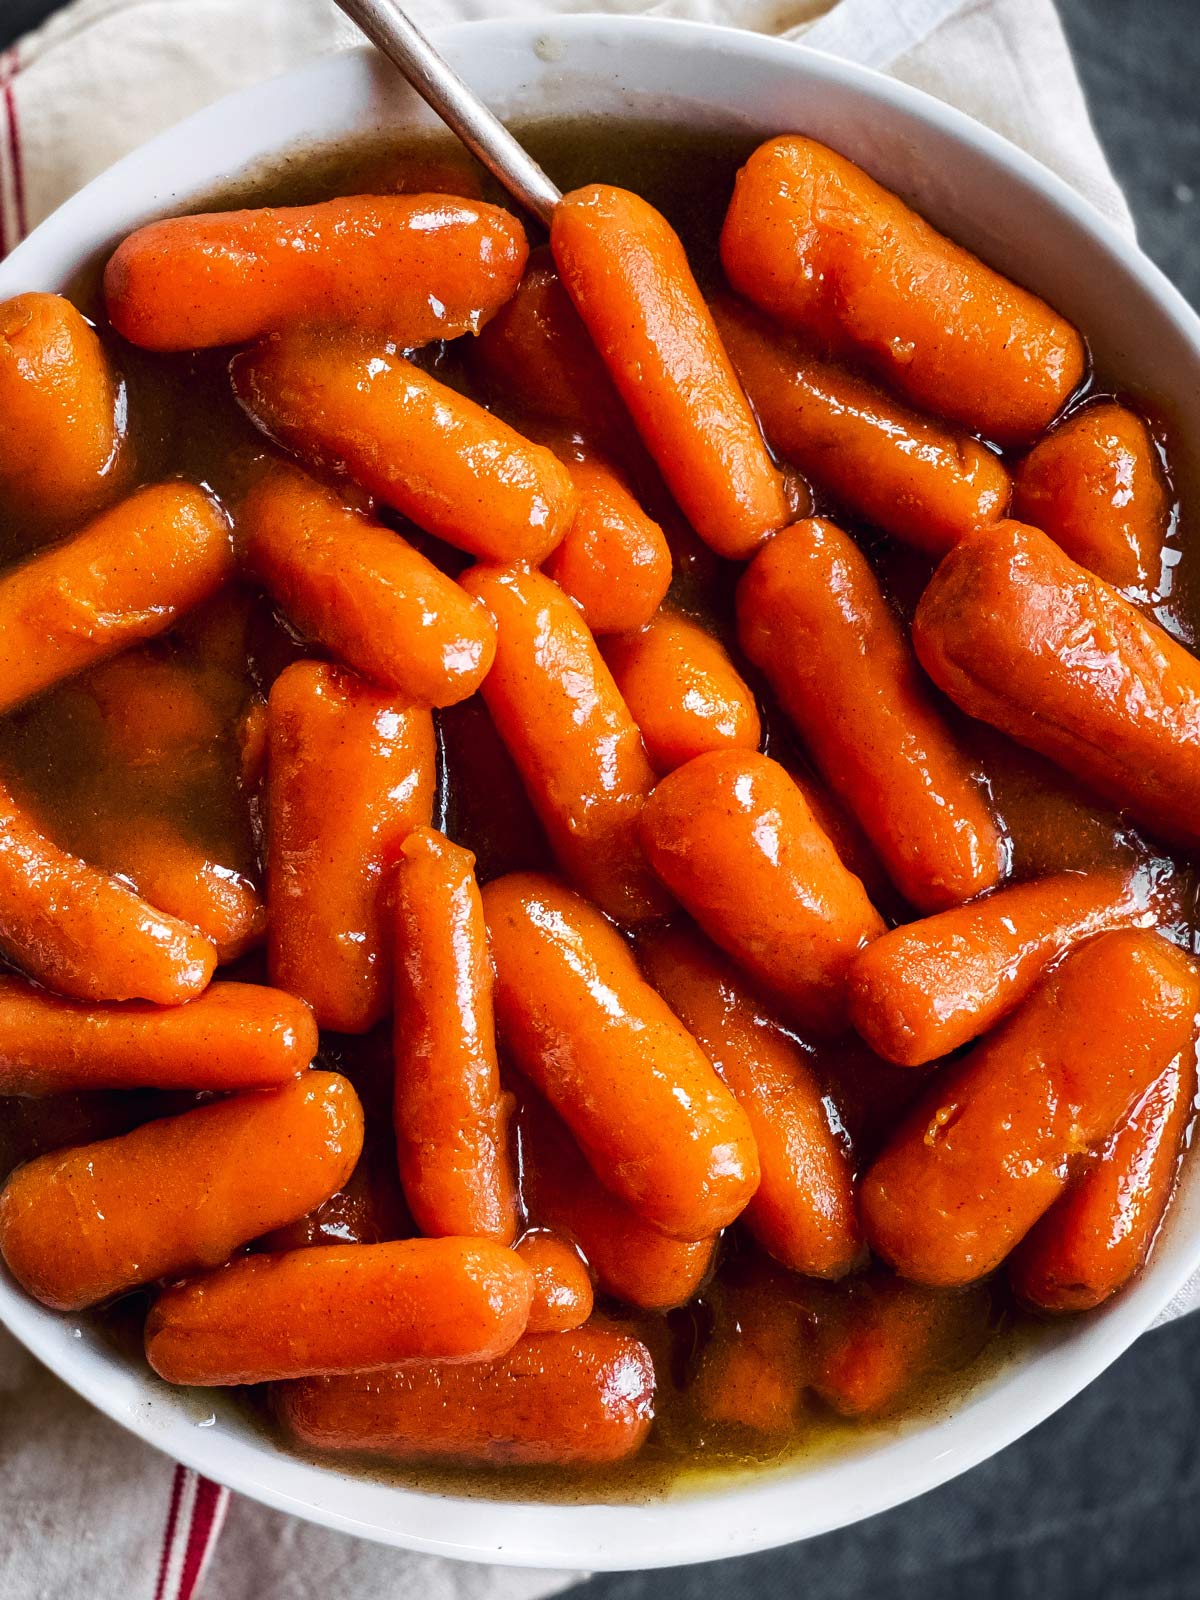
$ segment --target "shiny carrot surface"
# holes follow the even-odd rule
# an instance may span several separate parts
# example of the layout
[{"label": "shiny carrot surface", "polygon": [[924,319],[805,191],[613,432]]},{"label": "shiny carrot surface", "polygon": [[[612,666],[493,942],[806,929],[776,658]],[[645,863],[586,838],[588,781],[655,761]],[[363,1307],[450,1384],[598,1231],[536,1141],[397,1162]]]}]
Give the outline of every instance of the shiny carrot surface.
[{"label": "shiny carrot surface", "polygon": [[183,612],[211,595],[234,574],[229,521],[207,493],[190,485],[172,482],[142,489],[94,519],[69,540],[44,551],[0,575],[0,711],[6,711],[63,678],[169,628]]},{"label": "shiny carrot surface", "polygon": [[393,881],[395,908],[395,1130],[400,1172],[408,1205],[421,1231],[429,1235],[484,1235],[510,1245],[516,1234],[516,1182],[508,1135],[512,1098],[501,1089],[495,1039],[492,968],[484,914],[471,854],[431,828],[417,827],[402,843]]},{"label": "shiny carrot surface", "polygon": [[495,633],[485,610],[401,536],[347,508],[337,495],[301,471],[277,467],[263,477],[238,508],[239,549],[248,571],[261,581],[293,625],[371,681],[420,705],[445,706],[477,691],[494,657]]},{"label": "shiny carrot surface", "polygon": [[728,557],[744,557],[788,519],[784,488],[677,237],[662,215],[637,195],[599,183],[564,196],[551,223],[551,245],[559,273],[643,439],[689,521],[714,550]]},{"label": "shiny carrot surface", "polygon": [[930,1088],[867,1174],[862,1185],[862,1213],[868,1241],[904,1278],[949,1287],[971,1282],[992,1271],[1060,1196],[1089,1153],[1101,1145],[1180,1051],[1191,1048],[1200,993],[1200,978],[1192,961],[1153,932],[1118,931],[1105,934],[1069,955],[1010,1020],[975,1048],[965,1061],[936,1076]]},{"label": "shiny carrot surface", "polygon": [[758,1159],[749,1122],[691,1035],[639,973],[630,950],[612,925],[591,905],[553,879],[539,874],[514,874],[488,884],[482,894],[496,969],[496,1014],[502,1042],[526,1076],[543,1092],[574,1134],[598,1179],[649,1223],[678,1238],[697,1240],[713,1235],[742,1211],[759,1183]]},{"label": "shiny carrot surface", "polygon": [[1200,662],[1108,585],[1075,563],[1044,532],[1010,521],[965,539],[939,566],[917,609],[912,636],[920,661],[931,677],[963,710],[1053,760],[1104,797],[1167,836],[1190,844],[1200,841],[1195,796],[1200,785]]},{"label": "shiny carrot surface", "polygon": [[480,566],[463,575],[464,588],[484,603],[497,625],[497,658],[481,690],[494,722],[519,771],[527,793],[564,871],[601,909],[621,922],[638,922],[662,913],[669,905],[644,860],[637,834],[638,817],[655,780],[638,730],[577,608],[548,577],[519,568],[500,569]]},{"label": "shiny carrot surface", "polygon": [[1064,873],[998,890],[971,903],[891,930],[857,957],[850,975],[850,1016],[855,1027],[879,1054],[900,1065],[917,1066],[946,1055],[987,1031],[1027,996],[1050,964],[1072,945],[1114,927],[1152,922],[1148,886],[1130,872],[1115,867],[1090,873]]},{"label": "shiny carrot surface", "polygon": [[123,883],[61,849],[41,832],[6,787],[0,782],[0,948],[10,960],[47,988],[84,1001],[143,999],[166,1005],[178,1004],[199,994],[207,985],[217,964],[217,949],[191,927],[155,909]]},{"label": "shiny carrot surface", "polygon": [[841,505],[900,540],[940,556],[964,534],[1005,514],[1012,486],[1000,458],[970,435],[915,412],[847,369],[819,357],[749,307],[729,297],[713,304],[717,325],[771,447]]},{"label": "shiny carrot surface", "polygon": [[620,634],[604,642],[601,650],[622,696],[641,731],[650,761],[659,773],[666,773],[699,755],[719,749],[758,749],[762,729],[754,696],[716,637],[680,613],[663,609],[640,632]]},{"label": "shiny carrot surface", "polygon": [[415,1239],[371,1245],[328,1246],[244,1257],[206,1276],[165,1289],[151,1308],[145,1330],[146,1359],[161,1377],[175,1384],[230,1385],[372,1369],[413,1361],[480,1362],[504,1355],[526,1330],[534,1288],[532,1273],[513,1252],[484,1239]]},{"label": "shiny carrot surface", "polygon": [[699,936],[682,929],[644,932],[638,939],[637,952],[644,973],[696,1039],[748,1117],[759,1154],[761,1181],[742,1218],[747,1228],[774,1257],[792,1270],[813,1277],[839,1278],[855,1264],[863,1250],[850,1163],[830,1124],[821,1088],[805,1056],[718,952]]},{"label": "shiny carrot surface", "polygon": [[383,332],[407,348],[476,331],[515,290],[528,250],[519,220],[497,207],[440,193],[399,196],[356,195],[309,206],[275,207],[165,218],[129,234],[109,260],[104,277],[105,306],[115,329],[132,342],[161,352],[246,343],[266,333],[317,321]]},{"label": "shiny carrot surface", "polygon": [[1151,431],[1138,415],[1117,403],[1100,401],[1075,412],[1034,446],[1015,472],[1012,517],[1042,529],[1080,565],[1136,598],[1150,598],[1160,590],[1164,541],[1171,521],[1170,496]]},{"label": "shiny carrot surface", "polygon": [[240,1244],[302,1216],[341,1186],[354,1166],[362,1143],[363,1123],[360,1102],[346,1079],[326,1072],[307,1072],[291,1084],[266,1092],[239,1095],[147,1124],[123,1136],[36,1158],[13,1174],[0,1195],[0,1251],[17,1281],[40,1302],[61,1310],[77,1310],[156,1278],[222,1265]]},{"label": "shiny carrot surface", "polygon": [[648,1310],[665,1310],[685,1303],[696,1293],[712,1269],[717,1241],[714,1237],[694,1242],[675,1239],[653,1227],[601,1183],[587,1163],[567,1129],[539,1097],[526,1096],[518,1116],[522,1171],[522,1195],[532,1222],[576,1240],[602,1291],[626,1304]]},{"label": "shiny carrot surface", "polygon": [[737,596],[739,639],[748,657],[765,673],[826,781],[860,822],[900,892],[921,911],[940,910],[995,886],[1001,877],[1002,853],[997,828],[964,754],[938,712],[903,631],[865,557],[847,534],[825,519],[810,519],[785,530],[757,557],[740,582]]},{"label": "shiny carrot surface", "polygon": [[276,680],[268,702],[267,862],[268,964],[273,984],[308,1001],[321,1027],[362,1033],[386,1014],[390,1003],[392,942],[386,903],[386,879],[410,830],[430,822],[435,782],[435,743],[430,714],[393,699],[347,672],[315,662],[296,662]]},{"label": "shiny carrot surface", "polygon": [[721,237],[721,258],[731,285],[785,325],[804,330],[836,357],[852,357],[917,406],[1006,445],[1024,442],[1045,428],[1084,376],[1088,356],[1078,332],[1051,308],[950,240],[846,158],[810,139],[792,135],[764,142],[740,171]]},{"label": "shiny carrot surface", "polygon": [[126,434],[124,387],[92,326],[64,296],[26,292],[0,304],[0,413],[5,421],[0,433],[0,502],[12,513],[58,535],[110,502],[128,480],[133,453]]},{"label": "shiny carrot surface", "polygon": [[301,1380],[275,1391],[276,1411],[287,1434],[310,1449],[376,1452],[398,1461],[459,1461],[486,1464],[597,1465],[624,1459],[637,1451],[649,1431],[654,1409],[655,1375],[649,1352],[636,1338],[599,1325],[568,1332],[525,1336],[508,1355],[491,1362],[401,1367],[389,1372]]},{"label": "shiny carrot surface", "polygon": [[1195,1114],[1196,1074],[1191,1054],[1175,1059],[1144,1094],[1127,1121],[1116,1130],[1093,1163],[1020,1243],[1009,1262],[1009,1284],[1022,1300],[1046,1312],[1073,1312],[1090,1309],[1111,1297],[1139,1271],[1147,1259],[1174,1190],[1186,1131]]},{"label": "shiny carrot surface", "polygon": [[300,1000],[262,985],[218,981],[186,1005],[153,1006],[136,1002],[120,1005],[87,1005],[59,998],[17,977],[0,978],[0,1094],[41,1096],[79,1090],[151,1088],[213,1090],[267,1088],[287,1081],[309,1065],[318,1048],[317,1026],[307,1006]]},{"label": "shiny carrot surface", "polygon": [[575,511],[575,493],[569,474],[551,451],[526,439],[500,419],[406,360],[394,343],[303,331],[271,338],[235,358],[231,366],[235,394],[247,413],[268,435],[306,459],[342,470],[426,531],[483,560],[541,562],[566,533]]},{"label": "shiny carrot surface", "polygon": [[565,1332],[580,1326],[589,1319],[593,1306],[593,1289],[587,1266],[578,1250],[565,1239],[543,1230],[527,1232],[516,1246],[516,1254],[530,1270],[534,1287],[528,1327],[530,1333]]},{"label": "shiny carrot surface", "polygon": [[641,834],[649,861],[663,883],[737,965],[776,999],[798,1025],[834,1033],[846,1024],[846,975],[855,953],[885,929],[860,882],[844,866],[798,788],[778,762],[749,751],[721,751],[696,758],[661,781],[642,814]]}]

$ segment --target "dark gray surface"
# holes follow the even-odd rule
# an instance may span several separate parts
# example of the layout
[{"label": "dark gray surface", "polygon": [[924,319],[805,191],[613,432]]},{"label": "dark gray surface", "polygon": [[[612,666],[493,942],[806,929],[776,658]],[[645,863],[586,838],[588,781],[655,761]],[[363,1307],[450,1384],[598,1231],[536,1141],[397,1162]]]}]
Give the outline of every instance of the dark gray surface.
[{"label": "dark gray surface", "polygon": [[[1078,1399],[1024,1440],[939,1492],[844,1532],[765,1555],[700,1567],[598,1578],[579,1592],[580,1600],[843,1600],[1088,1600],[1195,1600],[1200,1594],[1200,1319],[1190,1319],[1148,1336]],[[1200,0],[1059,0],[1102,139],[1131,202],[1144,247],[1196,304],[1200,296]],[[0,0],[0,48],[56,7],[51,0]]]}]

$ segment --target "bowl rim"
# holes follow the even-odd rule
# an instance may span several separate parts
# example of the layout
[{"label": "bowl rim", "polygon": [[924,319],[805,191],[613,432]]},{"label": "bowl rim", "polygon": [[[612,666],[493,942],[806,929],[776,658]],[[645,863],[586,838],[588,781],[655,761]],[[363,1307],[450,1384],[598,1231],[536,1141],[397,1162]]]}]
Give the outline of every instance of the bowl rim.
[{"label": "bowl rim", "polygon": [[[411,1510],[403,1525],[324,1502],[317,1490],[290,1489],[279,1479],[368,1487],[334,1463],[314,1463],[271,1446],[270,1477],[256,1475],[255,1462],[230,1461],[229,1439],[219,1430],[186,1422],[165,1435],[148,1418],[150,1403],[132,1404],[131,1395],[153,1389],[149,1374],[128,1372],[125,1394],[117,1394],[112,1373],[78,1339],[69,1344],[61,1318],[32,1303],[0,1269],[0,1324],[95,1408],[171,1458],[279,1511],[340,1531],[419,1552],[502,1565],[600,1570],[647,1569],[750,1553],[832,1531],[933,1489],[1010,1444],[1082,1390],[1150,1325],[1200,1264],[1200,1232],[1190,1247],[1156,1256],[1147,1269],[1098,1319],[1086,1318],[1048,1339],[1039,1359],[1017,1363],[1026,1378],[1023,1405],[989,1380],[944,1418],[915,1422],[879,1451],[857,1449],[829,1462],[779,1473],[760,1473],[665,1499],[631,1503],[523,1503],[383,1485]],[[676,19],[580,14],[554,18],[512,18],[458,23],[430,31],[452,54],[464,39],[543,51],[549,40],[599,42],[628,47],[631,32],[678,50],[712,48],[772,67],[790,63],[799,74],[849,88],[932,125],[1039,193],[1135,277],[1171,323],[1176,337],[1200,360],[1200,319],[1162,272],[1093,205],[1035,158],[956,108],[880,72],[791,41],[725,26]],[[77,216],[106,191],[146,190],[146,176],[160,171],[164,154],[186,137],[201,151],[229,115],[287,87],[296,95],[378,60],[371,46],[329,54],[236,91],[163,131],[111,166],[51,214],[0,265],[0,294],[5,294],[47,240],[76,229]],[[863,1489],[864,1464],[932,1431],[941,1447]],[[447,1532],[435,1506],[457,1508],[459,1525]],[[819,1476],[821,1510],[809,1503]]]}]

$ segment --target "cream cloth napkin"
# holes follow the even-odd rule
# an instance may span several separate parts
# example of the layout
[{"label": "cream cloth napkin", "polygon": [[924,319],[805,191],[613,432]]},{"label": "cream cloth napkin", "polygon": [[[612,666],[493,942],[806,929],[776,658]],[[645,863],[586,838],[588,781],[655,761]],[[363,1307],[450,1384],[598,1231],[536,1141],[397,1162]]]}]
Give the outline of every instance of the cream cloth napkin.
[{"label": "cream cloth napkin", "polygon": [[[239,1498],[172,1464],[81,1402],[0,1330],[0,1595],[6,1600],[189,1600],[203,1583],[204,1600],[529,1600],[568,1588],[577,1576],[474,1566],[392,1551],[312,1527]],[[78,0],[0,60],[0,254],[97,172],[157,131],[231,90],[282,71],[316,54],[359,41],[328,0]],[[669,0],[647,5],[638,0],[416,0],[409,8],[424,26],[479,17],[603,10],[716,21],[804,39],[814,46],[879,67],[973,113],[1054,167],[1121,227],[1133,231],[1129,213],[1098,146],[1052,0]],[[1195,1303],[1185,1292],[1175,1309]]]}]

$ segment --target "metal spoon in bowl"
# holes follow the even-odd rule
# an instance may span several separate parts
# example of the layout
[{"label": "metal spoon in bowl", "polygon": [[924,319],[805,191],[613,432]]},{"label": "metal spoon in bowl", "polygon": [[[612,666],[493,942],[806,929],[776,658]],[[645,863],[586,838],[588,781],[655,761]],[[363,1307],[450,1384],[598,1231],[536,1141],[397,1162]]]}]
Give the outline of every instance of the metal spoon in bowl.
[{"label": "metal spoon in bowl", "polygon": [[401,71],[417,91],[511,194],[548,226],[557,269],[643,439],[677,501],[698,533],[723,557],[744,558],[791,517],[782,477],[771,459],[710,312],[691,273],[682,244],[665,219],[637,194],[598,183],[563,196],[536,162],[445,61],[394,0],[336,0],[341,8]]}]

